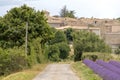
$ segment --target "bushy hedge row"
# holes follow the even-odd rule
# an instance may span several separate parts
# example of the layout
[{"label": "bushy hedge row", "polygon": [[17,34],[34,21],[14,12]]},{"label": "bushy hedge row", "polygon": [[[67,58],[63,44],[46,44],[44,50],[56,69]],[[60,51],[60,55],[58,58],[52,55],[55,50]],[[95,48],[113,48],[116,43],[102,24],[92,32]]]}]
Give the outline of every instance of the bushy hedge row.
[{"label": "bushy hedge row", "polygon": [[42,49],[40,44],[39,41],[40,43],[40,38],[34,40],[30,43],[28,44],[30,44],[28,48],[30,49],[28,49],[28,53],[27,56],[25,52],[25,48],[24,46],[11,48],[5,49],[0,48],[0,75],[5,75],[18,71],[28,68],[32,67],[33,65],[39,63],[43,63],[47,61],[47,55],[44,54],[43,49]]},{"label": "bushy hedge row", "polygon": [[82,60],[87,59],[91,59],[89,60],[96,61],[98,59],[108,61],[111,59],[115,59],[114,58],[110,53],[106,53],[96,52],[84,52],[82,56]]},{"label": "bushy hedge row", "polygon": [[6,49],[4,51],[1,47],[0,50],[0,75],[4,75],[9,74],[12,72],[15,72],[23,69],[28,68],[28,61],[25,55],[23,53],[25,52],[21,49],[23,48]]}]

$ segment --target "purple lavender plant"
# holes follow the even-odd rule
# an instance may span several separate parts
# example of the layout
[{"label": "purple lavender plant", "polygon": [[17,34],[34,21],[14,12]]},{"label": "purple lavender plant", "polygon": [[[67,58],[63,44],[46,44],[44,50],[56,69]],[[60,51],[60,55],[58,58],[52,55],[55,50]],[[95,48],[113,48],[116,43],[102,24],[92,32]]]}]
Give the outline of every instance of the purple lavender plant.
[{"label": "purple lavender plant", "polygon": [[113,65],[108,63],[101,60],[97,60],[96,63],[112,71],[113,72],[114,72],[120,75],[120,68],[117,67]]},{"label": "purple lavender plant", "polygon": [[102,80],[120,80],[120,76],[116,73],[111,71],[111,70],[108,69],[103,67],[104,66],[101,66],[90,60],[86,59],[82,62],[85,64],[89,67],[96,73],[104,79]]},{"label": "purple lavender plant", "polygon": [[120,68],[120,62],[115,61],[111,60],[110,62],[109,60],[109,64],[111,64],[119,68]]}]

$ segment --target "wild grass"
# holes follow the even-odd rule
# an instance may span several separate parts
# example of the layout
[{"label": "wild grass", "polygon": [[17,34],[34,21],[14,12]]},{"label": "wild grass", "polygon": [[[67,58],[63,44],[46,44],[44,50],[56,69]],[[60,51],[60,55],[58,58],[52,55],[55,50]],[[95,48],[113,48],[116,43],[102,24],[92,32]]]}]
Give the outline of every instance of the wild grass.
[{"label": "wild grass", "polygon": [[3,78],[2,76],[0,80],[31,80],[40,72],[45,68],[47,64],[39,64],[34,66],[30,69],[26,70],[12,74],[5,77]]},{"label": "wild grass", "polygon": [[5,76],[0,76],[0,80],[2,80],[4,77]]}]

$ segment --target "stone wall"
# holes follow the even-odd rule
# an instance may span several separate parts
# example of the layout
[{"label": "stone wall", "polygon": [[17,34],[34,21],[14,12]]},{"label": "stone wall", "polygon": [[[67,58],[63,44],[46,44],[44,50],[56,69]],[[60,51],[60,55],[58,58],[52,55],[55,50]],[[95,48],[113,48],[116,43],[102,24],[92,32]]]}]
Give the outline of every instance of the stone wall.
[{"label": "stone wall", "polygon": [[109,45],[110,45],[113,51],[117,48],[118,48],[119,45],[120,47],[120,33],[107,33],[103,36],[105,36],[105,42]]}]

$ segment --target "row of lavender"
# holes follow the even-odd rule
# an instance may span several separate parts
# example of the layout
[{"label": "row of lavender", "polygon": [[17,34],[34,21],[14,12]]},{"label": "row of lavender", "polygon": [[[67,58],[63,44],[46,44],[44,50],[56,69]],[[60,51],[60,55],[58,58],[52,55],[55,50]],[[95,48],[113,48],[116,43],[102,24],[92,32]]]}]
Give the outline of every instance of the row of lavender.
[{"label": "row of lavender", "polygon": [[120,63],[119,63],[115,61],[111,61],[108,63],[105,62],[101,60],[97,60],[96,62],[91,61],[91,60],[86,59],[82,62],[85,64],[90,67],[93,71],[103,78],[103,80],[120,80]]}]

